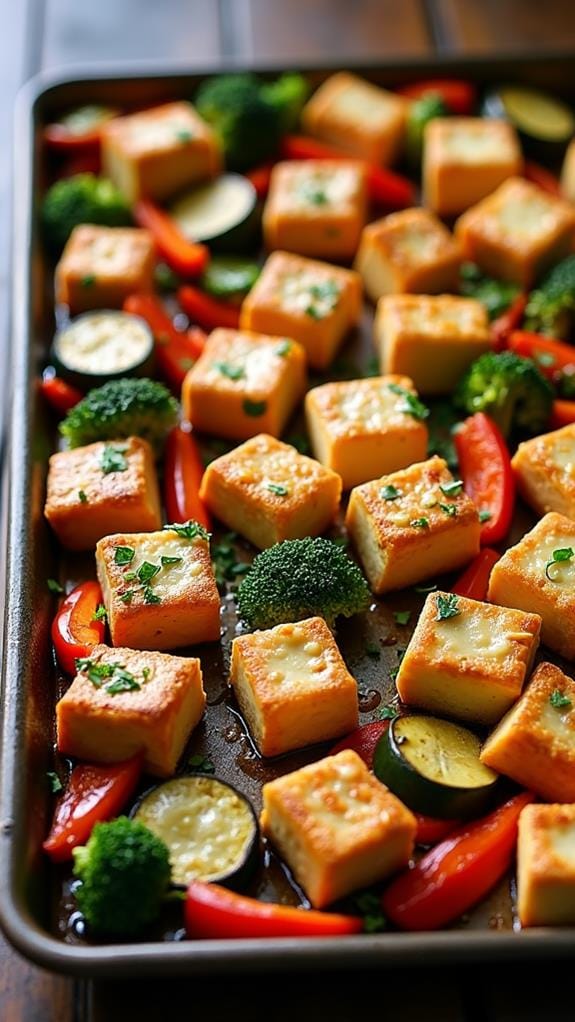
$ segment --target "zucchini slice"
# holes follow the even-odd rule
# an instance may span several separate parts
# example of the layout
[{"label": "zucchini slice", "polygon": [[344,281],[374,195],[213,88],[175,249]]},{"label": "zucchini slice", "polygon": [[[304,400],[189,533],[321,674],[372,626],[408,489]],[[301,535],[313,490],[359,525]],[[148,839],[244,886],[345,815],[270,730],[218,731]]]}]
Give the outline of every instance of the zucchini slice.
[{"label": "zucchini slice", "polygon": [[253,242],[258,219],[257,210],[257,197],[254,186],[245,176],[233,173],[226,173],[212,181],[180,196],[169,208],[169,212],[183,234],[191,241],[207,243],[219,250],[242,252]]},{"label": "zucchini slice", "polygon": [[247,884],[258,862],[259,850],[259,830],[256,816],[249,800],[229,784],[205,774],[192,774],[172,779],[148,791],[137,804],[132,815],[162,839],[169,848],[173,885],[186,886],[194,880],[214,881],[238,890]]},{"label": "zucchini slice", "polygon": [[228,255],[230,256],[214,256],[211,260],[202,277],[201,284],[203,289],[214,297],[241,302],[248,292],[254,285],[260,273],[260,268],[258,264],[239,256]]},{"label": "zucchini slice", "polygon": [[484,113],[488,116],[504,118],[514,125],[522,139],[526,149],[548,158],[559,157],[575,131],[575,117],[569,106],[561,100],[545,92],[532,88],[514,85],[506,85],[493,90],[486,95],[484,103]]},{"label": "zucchini slice", "polygon": [[395,718],[377,744],[374,757],[374,773],[413,811],[441,818],[461,818],[480,815],[491,798],[499,776],[479,760],[481,741],[474,733],[459,725],[441,719],[423,715],[405,715]]},{"label": "zucchini slice", "polygon": [[56,334],[51,348],[51,358],[59,375],[81,389],[86,390],[99,386],[113,379],[128,376],[149,375],[153,369],[154,353],[154,339],[148,324],[140,317],[117,310],[99,310],[83,313],[71,321]]}]

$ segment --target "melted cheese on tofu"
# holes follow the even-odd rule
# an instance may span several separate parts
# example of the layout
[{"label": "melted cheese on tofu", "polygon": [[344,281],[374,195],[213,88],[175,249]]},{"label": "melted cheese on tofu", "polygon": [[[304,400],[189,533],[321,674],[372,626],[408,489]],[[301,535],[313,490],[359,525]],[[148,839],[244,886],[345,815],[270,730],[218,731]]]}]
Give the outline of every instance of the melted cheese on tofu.
[{"label": "melted cheese on tofu", "polygon": [[456,661],[471,654],[484,658],[494,659],[500,665],[514,653],[513,640],[524,636],[526,640],[532,640],[531,633],[508,633],[499,616],[485,615],[467,609],[458,615],[435,623],[435,633],[445,652]]},{"label": "melted cheese on tofu", "polygon": [[401,101],[397,96],[363,82],[357,82],[349,85],[338,93],[333,102],[332,115],[360,126],[370,133],[386,128],[395,120],[402,105]]},{"label": "melted cheese on tofu", "polygon": [[195,117],[193,110],[183,103],[170,105],[166,107],[125,118],[121,121],[123,141],[134,155],[153,153],[160,150],[171,150],[180,148],[191,141],[199,134],[203,134],[201,122]]},{"label": "melted cheese on tofu", "polygon": [[440,483],[446,484],[450,480],[444,479],[433,483],[424,473],[411,479],[405,485],[401,484],[395,489],[399,489],[399,495],[393,499],[386,499],[383,492],[385,488],[378,483],[380,493],[385,519],[391,523],[400,527],[408,526],[420,517],[427,517],[432,511],[444,518],[451,517],[456,518],[456,514],[451,513],[441,508],[442,503],[444,507],[457,506],[454,498],[444,494],[440,487]]},{"label": "melted cheese on tofu", "polygon": [[339,167],[331,162],[328,167],[314,168],[312,172],[305,165],[292,173],[289,186],[286,190],[285,201],[281,205],[296,209],[313,209],[320,217],[323,211],[335,209],[339,212],[351,203],[358,194],[359,181],[357,167]]},{"label": "melted cheese on tofu", "polygon": [[313,319],[323,319],[332,314],[338,305],[341,297],[342,287],[339,281],[325,272],[310,269],[285,274],[279,283],[276,296],[278,303],[285,312],[300,314],[306,314]]},{"label": "melted cheese on tofu", "polygon": [[[189,588],[191,582],[200,578],[204,570],[204,566],[198,557],[199,551],[207,546],[204,540],[188,540],[168,531],[163,531],[157,533],[143,534],[134,545],[135,554],[131,562],[126,566],[123,574],[126,581],[126,588],[134,587],[134,596],[139,592],[139,582],[137,575],[145,562],[161,569],[153,576],[150,583],[154,594],[164,603],[168,603]],[[179,558],[176,562],[162,564],[162,558]]]},{"label": "melted cheese on tofu", "polygon": [[561,470],[561,474],[566,476],[570,482],[575,474],[575,434],[567,436],[562,434],[556,434],[553,438],[550,448],[549,454],[556,467]]},{"label": "melted cheese on tofu", "polygon": [[289,690],[293,688],[302,691],[315,688],[318,682],[323,682],[327,673],[331,673],[332,663],[332,651],[307,633],[304,627],[298,625],[285,627],[274,632],[273,644],[266,657],[267,675],[268,679],[279,692]]},{"label": "melted cheese on tofu", "polygon": [[[233,452],[227,463],[235,482],[249,486],[255,486],[268,496],[286,500],[291,496],[297,496],[298,489],[312,482],[316,483],[327,471],[312,459],[300,456],[295,449],[283,444],[272,445],[264,440],[247,444]],[[281,486],[287,493],[274,493],[270,486]]]},{"label": "melted cheese on tofu", "polygon": [[402,296],[387,303],[387,307],[397,324],[401,333],[420,335],[435,341],[443,341],[466,340],[471,337],[480,339],[487,336],[487,322],[485,310],[476,299],[452,298],[419,296]]},{"label": "melted cheese on tofu", "polygon": [[343,421],[344,426],[351,423],[361,425],[365,432],[380,432],[393,421],[405,419],[405,396],[394,393],[387,384],[369,382],[369,386],[362,386],[355,383],[348,389],[342,390],[336,396],[335,404],[338,415]]},{"label": "melted cheese on tofu", "polygon": [[433,261],[442,254],[445,248],[446,242],[443,232],[425,228],[421,225],[406,225],[392,233],[388,234],[386,239],[392,251],[394,258],[409,265],[416,265]]},{"label": "melted cheese on tofu", "polygon": [[558,214],[557,209],[542,196],[536,195],[509,197],[492,212],[492,219],[494,223],[494,230],[514,238],[516,242],[536,240],[554,232],[564,217]]},{"label": "melted cheese on tofu", "polygon": [[[540,537],[536,546],[530,544],[522,549],[521,542],[514,550],[514,560],[529,577],[535,576],[545,581],[547,586],[555,591],[560,590],[571,593],[575,588],[575,556],[568,560],[553,562],[553,553],[557,550],[570,548],[575,550],[575,533],[570,535],[555,532]],[[546,578],[546,569],[549,564],[548,572],[550,580]]]},{"label": "melted cheese on tofu", "polygon": [[332,758],[329,767],[325,760],[321,764],[323,768],[315,783],[306,784],[301,793],[306,810],[311,816],[333,832],[356,826],[360,827],[372,821],[375,813],[382,824],[390,821],[390,812],[382,805],[377,804],[372,787],[368,785],[360,766],[347,761],[341,761],[337,756]]},{"label": "melted cheese on tofu", "polygon": [[554,825],[547,828],[547,840],[553,851],[555,856],[561,860],[572,869],[575,868],[575,821],[572,822]]},{"label": "melted cheese on tofu", "polygon": [[84,246],[82,256],[89,272],[95,276],[122,277],[132,268],[135,252],[139,255],[139,245],[135,249],[135,240],[130,230],[112,230],[108,231],[103,231],[92,236],[88,245]]},{"label": "melted cheese on tofu", "polygon": [[458,123],[452,126],[450,130],[444,129],[442,140],[442,149],[446,156],[459,162],[472,164],[479,163],[491,164],[500,162],[514,156],[507,151],[507,147],[502,147],[502,139],[498,130],[494,131],[489,121],[482,121],[476,125],[464,126]]},{"label": "melted cheese on tofu", "polygon": [[238,334],[234,338],[232,343],[222,347],[221,357],[216,352],[213,361],[202,369],[202,377],[205,382],[218,388],[248,393],[261,392],[265,394],[269,392],[271,383],[281,375],[286,365],[286,356],[289,352],[290,341],[279,337],[273,341],[260,341],[256,343],[244,335]]},{"label": "melted cheese on tofu", "polygon": [[562,747],[568,747],[575,750],[575,731],[573,727],[573,710],[569,705],[564,708],[553,706],[548,698],[546,698],[540,707],[539,722],[544,731],[550,732]]}]

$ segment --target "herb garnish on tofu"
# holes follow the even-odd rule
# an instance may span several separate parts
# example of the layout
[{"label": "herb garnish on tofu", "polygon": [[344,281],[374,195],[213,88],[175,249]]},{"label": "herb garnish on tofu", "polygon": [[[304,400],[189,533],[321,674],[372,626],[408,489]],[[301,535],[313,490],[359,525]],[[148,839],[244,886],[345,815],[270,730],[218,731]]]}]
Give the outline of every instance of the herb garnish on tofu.
[{"label": "herb garnish on tofu", "polygon": [[210,533],[199,523],[193,520],[189,520],[188,522],[180,524],[179,523],[167,524],[162,527],[166,530],[173,531],[181,538],[192,540],[199,539],[209,541],[210,537]]},{"label": "herb garnish on tofu", "polygon": [[555,689],[551,694],[549,698],[550,704],[556,709],[572,708],[572,701],[559,689]]},{"label": "herb garnish on tofu", "polygon": [[127,470],[128,466],[128,462],[125,456],[127,449],[126,447],[115,447],[111,445],[106,445],[102,454],[101,463],[101,469],[104,474],[108,474],[116,472],[123,472]]},{"label": "herb garnish on tofu", "polygon": [[426,405],[421,402],[417,396],[400,385],[395,383],[390,383],[387,388],[396,395],[404,397],[404,403],[399,406],[398,410],[419,420],[424,420],[429,416],[430,412]]},{"label": "herb garnish on tofu", "polygon": [[380,495],[384,500],[388,501],[392,501],[397,499],[402,496],[401,491],[392,484],[388,484],[380,490]]},{"label": "herb garnish on tofu", "polygon": [[437,615],[435,620],[445,620],[459,615],[461,612],[458,606],[458,596],[455,594],[449,594],[445,596],[438,594],[436,601]]},{"label": "herb garnish on tofu", "polygon": [[[132,673],[126,670],[123,664],[115,663],[97,663],[89,658],[76,658],[76,667],[79,673],[84,673],[96,689],[103,688],[107,693],[114,695],[129,691],[141,690],[141,686]],[[147,675],[142,678],[147,682]]]},{"label": "herb garnish on tofu", "polygon": [[114,560],[117,565],[125,565],[131,563],[135,555],[135,549],[131,547],[119,545],[116,548],[114,556]]},{"label": "herb garnish on tofu", "polygon": [[558,563],[571,561],[574,556],[574,549],[569,547],[555,549],[552,553],[552,557],[551,560],[547,562],[545,569],[545,576],[551,581],[557,581],[549,572],[549,568],[553,565]]}]

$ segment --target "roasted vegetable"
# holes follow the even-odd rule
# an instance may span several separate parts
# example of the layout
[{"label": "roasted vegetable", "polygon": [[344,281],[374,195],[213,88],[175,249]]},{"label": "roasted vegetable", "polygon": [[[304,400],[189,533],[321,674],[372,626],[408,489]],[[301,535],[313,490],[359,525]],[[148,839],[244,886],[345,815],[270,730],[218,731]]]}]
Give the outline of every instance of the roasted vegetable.
[{"label": "roasted vegetable", "polygon": [[275,82],[262,84],[261,89],[261,94],[267,102],[273,106],[280,118],[280,124],[282,133],[293,131],[297,127],[301,111],[308,97],[310,89],[308,83],[302,75],[296,72],[285,72]]},{"label": "roasted vegetable", "polygon": [[515,429],[525,433],[537,434],[545,428],[550,417],[553,398],[553,389],[534,363],[511,352],[506,351],[501,353],[488,352],[474,362],[459,383],[454,394],[454,405],[470,415],[483,411],[492,418],[506,437]]},{"label": "roasted vegetable", "polygon": [[415,168],[419,165],[422,153],[424,131],[426,126],[433,118],[448,116],[449,110],[439,94],[430,93],[415,101],[410,105],[407,121],[406,148],[409,162]]},{"label": "roasted vegetable", "polygon": [[111,381],[101,387],[91,390],[67,415],[60,425],[60,431],[72,447],[82,446],[98,440],[126,438],[130,436],[139,436],[149,441],[156,449],[160,448],[169,430],[176,424],[178,417],[178,404],[163,384],[146,378],[124,378]]},{"label": "roasted vegetable", "polygon": [[525,329],[560,338],[567,338],[572,331],[575,309],[575,255],[570,255],[558,264],[544,277],[539,286],[529,296],[525,312]]},{"label": "roasted vegetable", "polygon": [[295,621],[316,615],[323,617],[331,626],[339,614],[348,617],[367,609],[370,601],[370,593],[367,583],[357,566],[337,544],[326,538],[309,538],[288,540],[277,544],[259,554],[238,590],[237,598],[240,617],[253,628],[268,628],[283,622]]},{"label": "roasted vegetable", "polygon": [[121,936],[133,934],[156,917],[170,881],[169,851],[164,842],[142,824],[124,817],[119,817],[112,821],[95,825],[87,845],[74,848],[74,876],[82,882],[75,893],[78,905],[92,932]]},{"label": "roasted vegetable", "polygon": [[214,77],[200,86],[195,101],[196,108],[203,118],[212,125],[219,137],[225,154],[227,167],[243,171],[275,154],[282,132],[283,116],[279,115],[277,108],[266,98],[259,80],[255,75],[248,73],[238,73]]},{"label": "roasted vegetable", "polygon": [[65,245],[73,229],[80,224],[94,224],[112,227],[128,225],[131,221],[130,210],[125,199],[112,182],[90,173],[83,173],[58,181],[50,187],[43,200],[41,215],[46,241],[54,251],[59,252]]},{"label": "roasted vegetable", "polygon": [[509,307],[519,293],[520,289],[516,284],[494,279],[484,275],[476,264],[468,262],[461,265],[460,291],[464,296],[476,298],[484,305],[491,320],[498,317]]}]

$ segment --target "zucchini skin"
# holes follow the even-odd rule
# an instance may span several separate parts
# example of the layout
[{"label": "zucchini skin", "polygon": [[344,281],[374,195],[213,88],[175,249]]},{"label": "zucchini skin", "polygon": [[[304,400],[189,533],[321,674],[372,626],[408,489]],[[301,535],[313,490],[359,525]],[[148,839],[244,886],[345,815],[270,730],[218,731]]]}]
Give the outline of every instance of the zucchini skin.
[{"label": "zucchini skin", "polygon": [[[83,313],[75,317],[63,326],[55,335],[50,350],[49,357],[56,370],[58,376],[64,379],[72,385],[85,392],[93,388],[98,387],[112,380],[126,377],[143,376],[153,377],[155,366],[154,339],[148,326],[142,318],[126,313],[122,313],[117,310],[107,310],[103,309]],[[120,315],[139,320],[149,337],[148,347],[145,356],[137,361],[131,366],[116,371],[111,370],[94,373],[70,367],[66,362],[59,349],[59,341],[66,332],[84,319],[96,316],[106,315],[108,312],[116,317]]]},{"label": "zucchini skin", "polygon": [[[484,117],[493,117],[505,119],[514,126],[517,132],[523,149],[528,154],[544,163],[557,161],[561,160],[573,133],[573,129],[567,131],[562,139],[554,139],[546,138],[544,134],[539,136],[523,127],[507,110],[504,101],[505,85],[488,91],[484,98],[481,112]],[[554,97],[537,89],[528,88],[525,93],[525,103],[529,103],[530,96],[535,92],[541,93],[548,101],[553,102]],[[522,91],[520,87],[513,85],[514,92]],[[567,105],[557,99],[557,105],[563,107]]]}]

